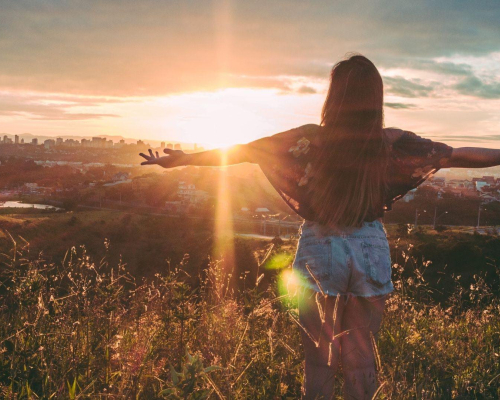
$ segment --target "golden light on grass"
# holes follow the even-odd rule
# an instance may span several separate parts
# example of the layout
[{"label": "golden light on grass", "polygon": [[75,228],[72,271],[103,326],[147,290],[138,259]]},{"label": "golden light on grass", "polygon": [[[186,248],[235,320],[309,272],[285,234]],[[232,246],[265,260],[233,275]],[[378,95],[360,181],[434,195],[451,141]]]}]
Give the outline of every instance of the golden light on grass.
[{"label": "golden light on grass", "polygon": [[[215,225],[215,241],[213,251],[213,259],[223,259],[223,264],[226,272],[231,273],[234,269],[235,262],[234,243],[234,233],[232,217],[231,199],[230,192],[228,185],[228,166],[224,166],[219,169],[219,176],[216,202]],[[227,164],[227,151],[222,151],[222,164],[225,165]]]}]

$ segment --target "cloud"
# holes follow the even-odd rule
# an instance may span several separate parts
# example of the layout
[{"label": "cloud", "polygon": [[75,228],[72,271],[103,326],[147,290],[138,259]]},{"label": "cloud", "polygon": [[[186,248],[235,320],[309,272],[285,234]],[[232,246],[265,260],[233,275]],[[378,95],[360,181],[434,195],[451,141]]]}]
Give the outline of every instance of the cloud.
[{"label": "cloud", "polygon": [[467,76],[473,74],[473,69],[471,65],[464,63],[457,63],[446,61],[442,61],[442,62],[431,59],[409,59],[405,60],[401,60],[399,63],[399,67],[403,67],[420,70],[430,71],[439,73],[444,75],[453,76]]},{"label": "cloud", "polygon": [[84,120],[105,118],[112,117],[119,117],[119,115],[106,113],[79,112],[79,110],[71,112],[70,109],[92,106],[98,106],[104,103],[110,102],[112,100],[103,99],[99,101],[95,98],[83,98],[59,96],[55,96],[51,97],[38,95],[25,95],[4,93],[0,93],[0,116],[19,116],[33,120]]},{"label": "cloud", "polygon": [[307,86],[304,85],[297,89],[297,93],[302,94],[316,94],[317,92],[317,90],[311,87]]},{"label": "cloud", "polygon": [[[238,83],[263,87],[279,87],[280,82],[262,79],[258,81],[230,79],[235,76],[272,77],[285,75],[327,79],[332,65],[350,51],[359,51],[375,61],[378,66],[394,68],[409,62],[456,55],[486,55],[500,50],[500,9],[496,0],[483,0],[479,3],[452,0],[405,2],[397,0],[319,1],[280,0],[270,1],[219,0],[215,1],[105,0],[89,3],[83,0],[61,2],[56,0],[0,0],[0,88],[48,92],[117,96],[152,96],[224,88]],[[431,66],[447,74],[466,73],[455,66],[442,64]]]},{"label": "cloud", "polygon": [[477,135],[439,135],[439,139],[447,142],[451,142],[455,141],[460,142],[485,142],[489,143],[494,142],[500,142],[500,135],[482,135]]},{"label": "cloud", "polygon": [[383,106],[394,109],[412,109],[416,108],[416,106],[415,104],[403,103],[395,103],[387,102],[383,104],[385,105]]},{"label": "cloud", "polygon": [[486,99],[500,99],[500,82],[494,82],[486,83],[482,81],[482,80],[475,76],[468,76],[461,81],[457,84],[452,87],[462,94],[481,98]]},{"label": "cloud", "polygon": [[404,97],[412,98],[423,97],[427,97],[431,94],[434,89],[434,87],[430,85],[426,85],[422,84],[420,80],[415,79],[409,80],[400,76],[393,77],[389,77],[385,76],[387,77],[383,77],[385,88],[388,94],[393,95]]}]

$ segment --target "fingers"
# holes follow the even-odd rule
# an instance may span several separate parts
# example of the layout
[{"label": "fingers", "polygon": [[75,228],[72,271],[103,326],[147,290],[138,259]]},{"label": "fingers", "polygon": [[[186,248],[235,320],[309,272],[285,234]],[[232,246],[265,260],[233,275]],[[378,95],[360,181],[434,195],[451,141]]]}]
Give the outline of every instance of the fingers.
[{"label": "fingers", "polygon": [[152,150],[150,149],[148,149],[150,155],[153,159],[155,157]]},{"label": "fingers", "polygon": [[139,155],[147,160],[148,160],[150,159],[151,158],[143,153],[140,153]]},{"label": "fingers", "polygon": [[158,151],[154,152],[156,153],[156,158],[159,158],[160,157]]},{"label": "fingers", "polygon": [[166,148],[162,151],[164,151],[164,153],[168,154],[172,154],[176,151],[174,150],[169,148]]}]

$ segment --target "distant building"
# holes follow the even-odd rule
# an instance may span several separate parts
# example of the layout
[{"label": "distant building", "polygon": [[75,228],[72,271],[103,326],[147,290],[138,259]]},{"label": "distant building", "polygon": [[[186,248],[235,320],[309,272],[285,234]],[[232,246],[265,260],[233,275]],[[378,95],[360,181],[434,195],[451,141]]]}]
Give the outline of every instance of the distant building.
[{"label": "distant building", "polygon": [[181,204],[186,206],[189,205],[196,205],[201,203],[209,198],[211,196],[206,192],[201,190],[197,190],[194,184],[190,184],[183,181],[179,181],[177,194],[180,199]]},{"label": "distant building", "polygon": [[487,182],[483,180],[476,180],[475,183],[476,190],[481,191],[482,191],[483,188],[488,187],[491,185]]},{"label": "distant building", "polygon": [[145,143],[141,140],[138,140],[137,143],[138,146],[143,146],[144,144]]},{"label": "distant building", "polygon": [[261,208],[256,208],[255,211],[257,213],[269,213],[270,211],[269,209],[264,207],[259,207]]},{"label": "distant building", "polygon": [[160,146],[163,150],[165,147],[165,142],[162,141]]},{"label": "distant building", "polygon": [[25,183],[24,186],[28,192],[32,193],[36,192],[38,188],[38,184],[36,183]]},{"label": "distant building", "polygon": [[105,138],[97,137],[92,137],[91,146],[92,147],[100,148],[104,148],[106,145],[106,140]]},{"label": "distant building", "polygon": [[124,172],[117,172],[112,178],[112,180],[116,182],[119,181],[124,181],[128,180],[130,173]]},{"label": "distant building", "polygon": [[171,149],[173,149],[173,144],[172,143],[168,143],[166,146],[166,148]]},{"label": "distant building", "polygon": [[460,188],[450,188],[446,190],[446,193],[450,194],[456,197],[462,197],[463,195],[464,190]]},{"label": "distant building", "polygon": [[80,145],[80,142],[78,140],[72,139],[67,139],[64,141],[64,145],[67,146],[71,147],[75,147]]},{"label": "distant building", "polygon": [[21,145],[22,144],[24,144],[24,140],[22,137],[20,140]]},{"label": "distant building", "polygon": [[44,147],[45,149],[49,149],[55,146],[55,141],[52,139],[48,139],[44,141]]},{"label": "distant building", "polygon": [[493,176],[484,176],[480,179],[485,182],[486,182],[490,185],[494,185],[495,183],[495,177]]},{"label": "distant building", "polygon": [[446,182],[445,178],[441,177],[433,177],[431,181],[433,185],[441,187],[444,187]]},{"label": "distant building", "polygon": [[177,150],[182,150],[181,146],[182,145],[178,143],[174,145],[174,149]]},{"label": "distant building", "polygon": [[59,137],[57,138],[56,139],[56,146],[62,146],[63,144],[63,138]]},{"label": "distant building", "polygon": [[38,145],[38,140],[37,138],[33,138],[31,142],[32,145]]},{"label": "distant building", "polygon": [[481,201],[484,205],[485,204],[495,201],[498,201],[496,197],[490,194],[481,194],[480,199],[481,197]]},{"label": "distant building", "polygon": [[14,140],[15,144],[19,144],[19,136],[17,135],[15,135],[15,139]]}]

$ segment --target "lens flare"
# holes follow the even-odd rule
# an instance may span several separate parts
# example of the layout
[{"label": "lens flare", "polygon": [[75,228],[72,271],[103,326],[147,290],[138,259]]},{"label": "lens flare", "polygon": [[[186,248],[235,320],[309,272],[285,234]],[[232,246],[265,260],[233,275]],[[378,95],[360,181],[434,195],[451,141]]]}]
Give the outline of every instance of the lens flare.
[{"label": "lens flare", "polygon": [[273,256],[265,263],[264,268],[268,270],[280,270],[285,268],[289,266],[292,260],[293,256],[287,253],[279,253]]},{"label": "lens flare", "polygon": [[278,278],[278,292],[280,297],[284,297],[282,301],[284,305],[292,306],[295,304],[298,291],[301,286],[300,277],[295,273],[289,267],[281,272]]}]

